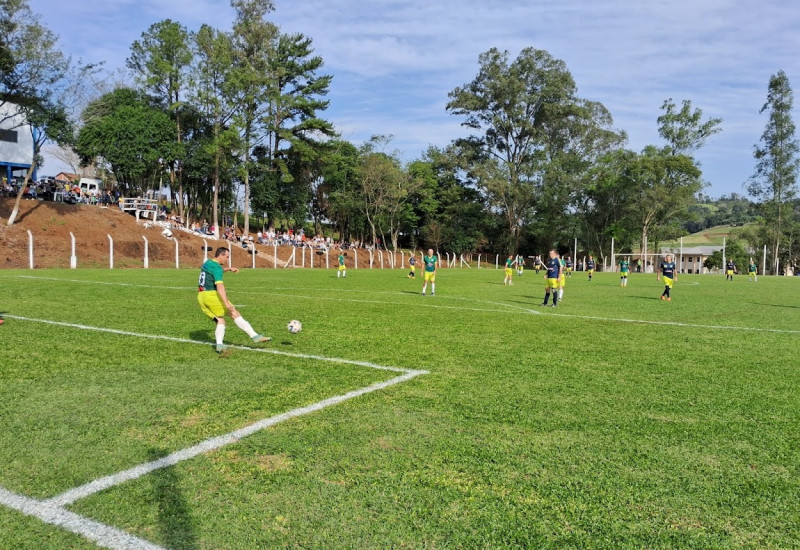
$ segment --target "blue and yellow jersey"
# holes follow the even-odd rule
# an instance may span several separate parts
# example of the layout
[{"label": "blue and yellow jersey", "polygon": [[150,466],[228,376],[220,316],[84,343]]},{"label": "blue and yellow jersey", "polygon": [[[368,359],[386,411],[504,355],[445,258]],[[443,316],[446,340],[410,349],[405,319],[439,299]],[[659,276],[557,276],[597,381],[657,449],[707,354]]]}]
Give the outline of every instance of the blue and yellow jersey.
[{"label": "blue and yellow jersey", "polygon": [[660,266],[661,272],[663,277],[671,279],[675,278],[674,277],[675,265],[675,261],[669,262],[663,261]]}]

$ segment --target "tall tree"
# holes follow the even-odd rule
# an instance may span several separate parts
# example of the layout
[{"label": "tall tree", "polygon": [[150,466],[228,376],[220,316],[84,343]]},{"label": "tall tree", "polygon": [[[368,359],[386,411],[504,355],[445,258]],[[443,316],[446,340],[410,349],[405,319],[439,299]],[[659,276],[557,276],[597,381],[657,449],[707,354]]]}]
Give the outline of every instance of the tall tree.
[{"label": "tall tree", "polygon": [[163,159],[167,166],[173,205],[177,204],[180,217],[184,218],[184,193],[182,176],[183,154],[181,144],[184,140],[184,130],[182,122],[182,114],[184,105],[183,96],[188,88],[189,72],[192,62],[192,52],[189,32],[184,26],[167,18],[152,25],[131,47],[131,54],[125,63],[134,73],[138,81],[172,116],[175,122],[175,140],[179,147],[173,148],[175,158]]},{"label": "tall tree", "polygon": [[69,81],[71,63],[58,48],[58,38],[54,33],[40,23],[39,17],[32,13],[25,0],[3,0],[0,4],[0,81],[0,120],[13,121],[21,128],[30,128],[33,144],[30,167],[19,190],[13,210],[7,222],[9,226],[15,222],[22,196],[35,168],[41,161],[40,152],[43,145],[48,141],[64,143],[71,139],[71,131],[64,100]]},{"label": "tall tree", "polygon": [[703,147],[707,139],[721,131],[722,118],[712,118],[705,121],[702,120],[703,114],[699,108],[692,110],[691,100],[683,100],[679,111],[671,97],[663,103],[661,109],[665,112],[657,118],[659,135],[667,142],[673,154],[682,154],[691,156],[694,152]]},{"label": "tall tree", "polygon": [[235,67],[231,74],[238,103],[241,107],[235,119],[242,143],[243,162],[239,164],[239,176],[244,186],[244,234],[249,233],[252,160],[252,149],[260,146],[266,137],[266,132],[259,132],[259,124],[268,104],[269,77],[270,59],[274,57],[274,45],[278,32],[277,26],[265,20],[266,14],[274,10],[273,2],[269,0],[232,0],[231,5],[237,11],[233,29],[233,42]]},{"label": "tall tree", "polygon": [[230,151],[238,148],[238,133],[230,127],[239,108],[235,101],[234,85],[231,79],[234,57],[231,35],[203,24],[195,36],[195,78],[194,98],[199,105],[200,110],[209,121],[212,128],[212,138],[209,144],[210,152],[213,159],[213,185],[212,216],[215,237],[219,238],[219,202],[222,173],[227,169],[225,162]]},{"label": "tall tree", "polygon": [[479,73],[473,81],[450,92],[447,110],[454,114],[464,116],[466,120],[461,124],[477,133],[459,143],[468,169],[486,195],[491,207],[500,212],[505,220],[509,238],[509,252],[518,250],[522,228],[530,220],[533,209],[542,189],[547,165],[546,150],[551,131],[576,113],[572,106],[577,105],[576,85],[564,62],[554,58],[547,51],[525,48],[514,61],[510,61],[508,52],[491,49],[479,57]]},{"label": "tall tree", "polygon": [[754,147],[755,172],[745,184],[748,192],[753,196],[762,201],[761,208],[764,219],[764,227],[769,239],[773,266],[777,275],[780,261],[781,247],[789,203],[797,191],[797,177],[800,164],[800,147],[795,136],[795,125],[792,118],[793,94],[788,78],[781,69],[777,74],[770,76],[767,98],[759,113],[767,112],[769,118],[761,138],[761,146]]}]

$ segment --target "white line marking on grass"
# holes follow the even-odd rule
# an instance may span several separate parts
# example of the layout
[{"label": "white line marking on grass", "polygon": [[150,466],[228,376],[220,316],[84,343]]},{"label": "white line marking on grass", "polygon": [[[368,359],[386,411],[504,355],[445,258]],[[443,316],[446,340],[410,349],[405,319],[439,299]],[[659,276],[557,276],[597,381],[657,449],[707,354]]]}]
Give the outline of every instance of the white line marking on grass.
[{"label": "white line marking on grass", "polygon": [[243,438],[287,420],[308,414],[343,402],[411,379],[425,373],[425,371],[410,371],[400,376],[362,388],[303,407],[298,408],[260,421],[230,433],[208,439],[200,443],[167,456],[106,477],[100,478],[85,485],[69,490],[44,502],[49,505],[64,506],[109,488],[140,477],[155,470],[170,466],[236,442]]},{"label": "white line marking on grass", "polygon": [[[10,315],[4,315],[5,318],[46,324],[127,336],[207,346],[213,346],[213,341],[203,341],[160,335],[147,334],[108,328],[49,320]],[[236,345],[229,345],[229,349],[239,349],[259,353],[264,353],[304,359],[309,359],[334,363],[355,365],[380,370],[405,373],[427,374],[429,371],[418,371],[399,367],[387,366],[369,362],[316,355],[289,352],[265,348],[258,348]]]},{"label": "white line marking on grass", "polygon": [[0,487],[0,503],[22,513],[39,519],[44,522],[64,529],[93,541],[100,546],[115,550],[164,550],[163,548],[118,529],[109,526],[84,517],[59,507],[27,497],[19,495]]}]

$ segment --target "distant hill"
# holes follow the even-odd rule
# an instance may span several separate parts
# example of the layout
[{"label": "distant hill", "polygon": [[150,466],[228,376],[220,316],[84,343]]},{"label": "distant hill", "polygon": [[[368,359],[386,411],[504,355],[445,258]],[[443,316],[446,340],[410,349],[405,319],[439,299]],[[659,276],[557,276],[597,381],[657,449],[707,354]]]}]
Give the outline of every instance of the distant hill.
[{"label": "distant hill", "polygon": [[[683,243],[684,247],[699,246],[722,246],[724,240],[730,240],[731,236],[736,237],[753,224],[745,224],[740,226],[722,225],[711,227],[683,237]],[[680,246],[680,239],[673,239],[659,244],[666,247]]]}]

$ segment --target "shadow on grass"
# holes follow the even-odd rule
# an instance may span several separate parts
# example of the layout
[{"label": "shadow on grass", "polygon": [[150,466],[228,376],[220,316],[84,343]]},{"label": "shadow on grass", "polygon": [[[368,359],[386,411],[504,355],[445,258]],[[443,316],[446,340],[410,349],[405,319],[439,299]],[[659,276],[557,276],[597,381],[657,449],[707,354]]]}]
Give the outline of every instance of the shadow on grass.
[{"label": "shadow on grass", "polygon": [[761,303],[751,302],[751,304],[756,305],[770,307],[789,308],[796,309],[800,309],[800,306],[796,305],[782,304],[775,304]]},{"label": "shadow on grass", "polygon": [[[163,537],[164,547],[176,550],[192,550],[199,549],[196,532],[196,527],[190,513],[184,493],[180,485],[180,479],[174,467],[165,467],[152,472],[149,477],[152,481],[154,501],[158,507],[158,528]],[[167,455],[167,451],[152,449],[148,452],[149,460],[156,460]]]}]

